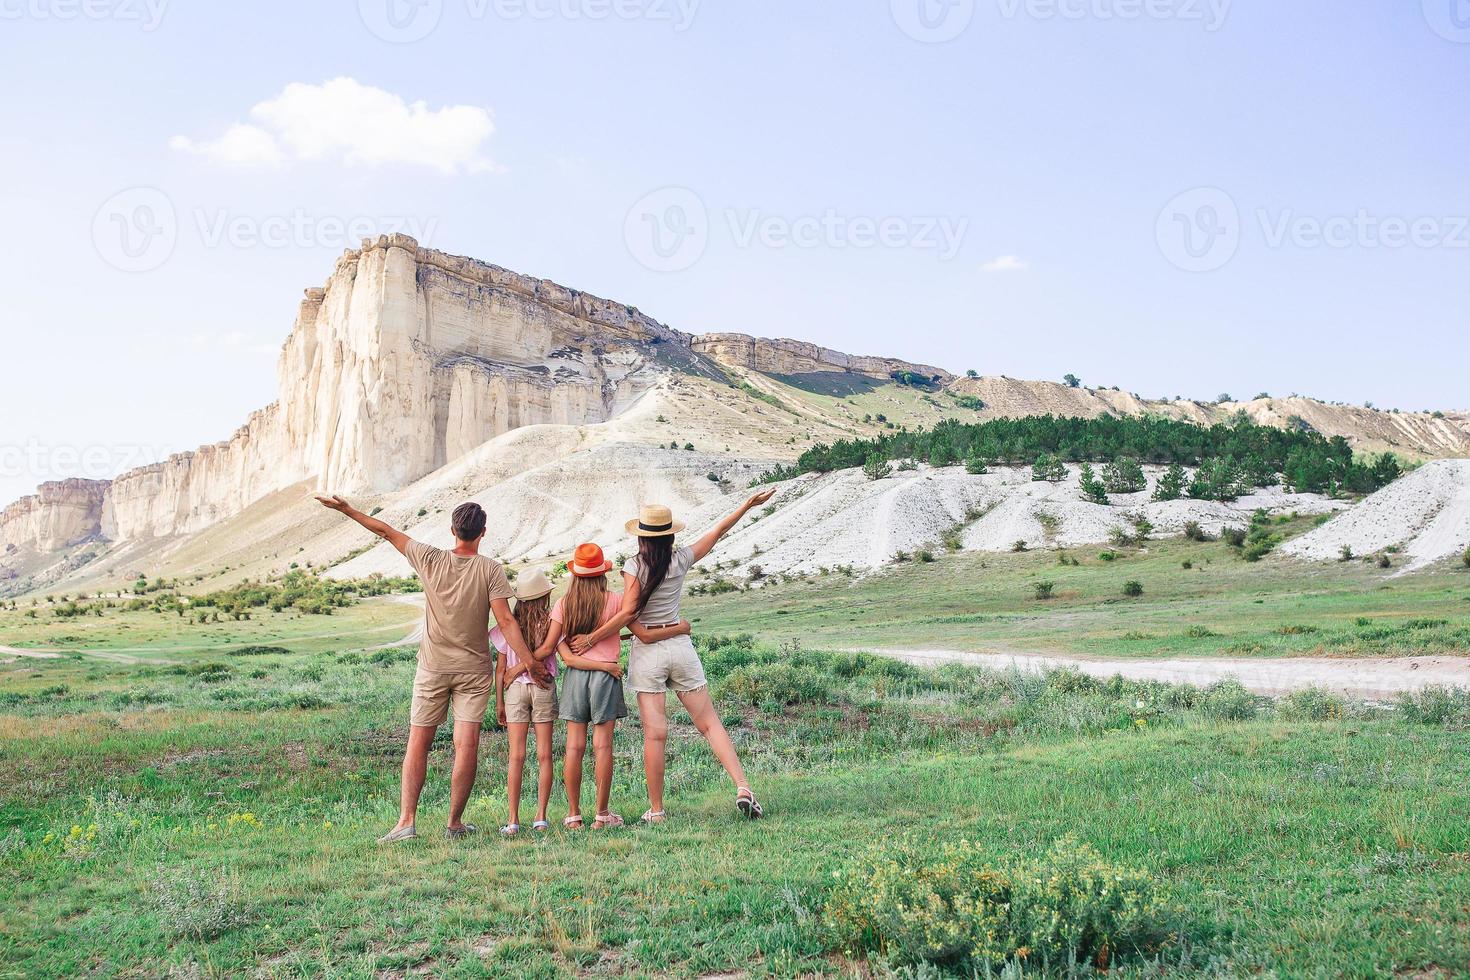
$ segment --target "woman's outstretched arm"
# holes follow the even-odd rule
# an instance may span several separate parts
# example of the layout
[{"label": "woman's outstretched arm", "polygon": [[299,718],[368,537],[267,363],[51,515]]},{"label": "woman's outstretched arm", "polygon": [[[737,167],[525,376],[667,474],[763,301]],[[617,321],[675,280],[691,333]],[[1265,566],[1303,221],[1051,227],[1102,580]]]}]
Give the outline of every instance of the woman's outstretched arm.
[{"label": "woman's outstretched arm", "polygon": [[718,541],[736,525],[750,510],[767,502],[775,494],[773,489],[759,492],[749,498],[738,508],[692,545],[693,559],[697,563],[712,551]]}]

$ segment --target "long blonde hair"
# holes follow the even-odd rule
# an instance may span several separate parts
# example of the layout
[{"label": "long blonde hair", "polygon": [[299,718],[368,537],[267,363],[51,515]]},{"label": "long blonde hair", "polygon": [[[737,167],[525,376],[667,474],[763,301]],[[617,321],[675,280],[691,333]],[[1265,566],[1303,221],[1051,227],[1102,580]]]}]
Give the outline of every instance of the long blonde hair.
[{"label": "long blonde hair", "polygon": [[544,641],[549,630],[550,594],[533,599],[527,600],[517,599],[513,609],[513,616],[522,634],[524,641],[529,649],[536,650]]},{"label": "long blonde hair", "polygon": [[606,574],[586,577],[579,576],[573,577],[568,591],[563,599],[564,629],[567,636],[585,635],[593,632],[602,624],[608,592]]}]

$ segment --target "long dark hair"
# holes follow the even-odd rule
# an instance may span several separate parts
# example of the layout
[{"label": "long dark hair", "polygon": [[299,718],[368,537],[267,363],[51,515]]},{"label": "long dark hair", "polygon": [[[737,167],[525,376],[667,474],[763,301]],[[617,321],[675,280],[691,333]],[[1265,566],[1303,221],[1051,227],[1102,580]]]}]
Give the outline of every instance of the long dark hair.
[{"label": "long dark hair", "polygon": [[640,592],[638,600],[637,612],[641,614],[648,603],[652,595],[664,582],[672,562],[674,535],[663,535],[655,537],[639,537]]}]

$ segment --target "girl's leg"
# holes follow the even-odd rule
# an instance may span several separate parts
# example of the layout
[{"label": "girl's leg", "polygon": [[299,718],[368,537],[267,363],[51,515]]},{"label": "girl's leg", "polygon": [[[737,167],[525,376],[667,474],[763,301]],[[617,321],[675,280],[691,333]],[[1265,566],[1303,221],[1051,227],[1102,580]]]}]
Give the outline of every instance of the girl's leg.
[{"label": "girl's leg", "polygon": [[580,817],[580,791],[582,772],[582,763],[587,741],[587,723],[568,722],[564,763],[564,784],[569,806],[569,817]]},{"label": "girl's leg", "polygon": [[519,809],[527,745],[528,723],[509,723],[508,727],[509,735],[509,747],[507,781],[507,793],[509,809],[509,824],[519,825]]},{"label": "girl's leg", "polygon": [[647,693],[639,692],[638,697],[639,714],[644,736],[644,761],[647,790],[651,811],[660,812],[664,809],[663,804],[667,731],[666,708],[666,695],[662,693]]},{"label": "girl's leg", "polygon": [[554,778],[553,755],[553,724],[549,722],[535,723],[535,738],[539,772],[536,820],[545,821]]},{"label": "girl's leg", "polygon": [[713,705],[707,686],[688,692],[679,692],[678,696],[699,732],[704,736],[716,757],[738,788],[750,788],[737,753]]},{"label": "girl's leg", "polygon": [[608,813],[614,760],[613,741],[616,719],[594,725],[593,740],[596,790],[596,814],[600,816]]}]

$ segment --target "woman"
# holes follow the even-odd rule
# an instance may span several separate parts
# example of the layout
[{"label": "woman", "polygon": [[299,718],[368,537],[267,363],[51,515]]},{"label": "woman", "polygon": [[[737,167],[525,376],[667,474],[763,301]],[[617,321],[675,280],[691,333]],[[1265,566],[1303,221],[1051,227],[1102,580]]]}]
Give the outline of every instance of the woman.
[{"label": "woman", "polygon": [[[637,695],[644,736],[644,762],[650,807],[641,819],[653,824],[666,820],[663,798],[667,732],[666,691],[673,690],[737,788],[737,811],[753,820],[763,812],[749,785],[737,753],[711,701],[703,668],[688,634],[654,642],[635,638],[629,660],[628,685]],[[572,646],[579,653],[613,635],[625,625],[636,623],[644,632],[679,622],[684,581],[691,566],[705,557],[748,511],[769,501],[774,491],[757,493],[692,545],[675,549],[675,535],[685,527],[665,505],[651,505],[641,508],[639,518],[626,523],[627,530],[639,539],[639,553],[623,566],[625,586],[620,614],[586,636],[573,635]]]}]

